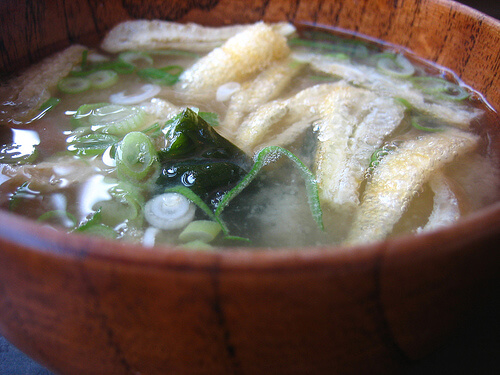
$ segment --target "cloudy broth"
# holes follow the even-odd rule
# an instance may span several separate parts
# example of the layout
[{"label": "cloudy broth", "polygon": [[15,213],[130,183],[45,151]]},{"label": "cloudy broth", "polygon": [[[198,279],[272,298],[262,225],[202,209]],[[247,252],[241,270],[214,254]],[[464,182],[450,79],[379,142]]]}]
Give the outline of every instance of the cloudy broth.
[{"label": "cloudy broth", "polygon": [[[214,52],[182,48],[111,53],[100,48],[84,49],[68,76],[86,79],[97,71],[113,71],[109,87],[98,86],[111,77],[97,75],[95,86],[80,91],[80,82],[47,87],[50,99],[57,98],[57,104],[47,110],[39,108],[16,118],[16,108],[20,106],[11,95],[12,81],[3,84],[1,112],[0,199],[1,208],[64,230],[103,236],[150,245],[174,244],[202,249],[220,246],[286,247],[364,243],[406,233],[420,233],[449,225],[466,215],[498,200],[499,178],[495,155],[491,155],[489,127],[499,119],[478,94],[459,81],[453,73],[424,61],[395,46],[358,39],[324,29],[308,28],[285,35],[284,52],[258,69],[215,84],[203,82],[203,61],[212,64]],[[203,204],[194,203],[194,217],[178,227],[165,228],[148,220],[146,203],[168,191],[192,202],[197,199],[176,189],[179,185],[195,193]],[[255,175],[229,202],[223,201],[250,173]],[[216,223],[182,236],[190,222]],[[135,133],[132,148],[145,141],[137,155],[125,148],[129,133]],[[212,130],[196,128],[187,136],[178,130],[201,123]],[[116,165],[135,157],[131,172]],[[219,186],[213,177],[220,175],[225,179]],[[193,139],[187,146],[180,143],[183,137]],[[274,69],[279,78],[265,76]],[[221,43],[223,49],[236,35]],[[428,147],[430,155],[421,155]],[[217,210],[222,201],[225,210]]]}]

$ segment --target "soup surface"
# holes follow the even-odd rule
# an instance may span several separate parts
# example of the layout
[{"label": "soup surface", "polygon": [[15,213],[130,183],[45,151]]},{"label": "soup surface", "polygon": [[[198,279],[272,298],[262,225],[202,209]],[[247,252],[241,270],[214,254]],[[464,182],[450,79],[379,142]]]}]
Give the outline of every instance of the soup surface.
[{"label": "soup surface", "polygon": [[35,219],[57,229],[142,243],[146,245],[174,244],[199,249],[226,246],[296,247],[329,244],[351,244],[375,241],[403,233],[419,233],[450,225],[471,212],[498,200],[500,180],[496,160],[489,148],[488,123],[499,120],[477,93],[459,81],[453,73],[431,64],[398,47],[355,38],[319,28],[297,28],[286,23],[242,25],[215,28],[158,21],[128,21],[113,28],[99,47],[72,46],[2,84],[0,111],[0,204],[3,209]]}]

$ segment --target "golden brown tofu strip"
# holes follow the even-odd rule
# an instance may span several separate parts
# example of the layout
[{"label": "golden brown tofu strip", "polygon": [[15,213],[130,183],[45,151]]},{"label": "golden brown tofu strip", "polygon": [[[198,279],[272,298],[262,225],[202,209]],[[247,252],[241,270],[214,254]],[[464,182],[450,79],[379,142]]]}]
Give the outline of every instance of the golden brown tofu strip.
[{"label": "golden brown tofu strip", "polygon": [[451,128],[449,130],[439,133],[427,133],[414,139],[404,142],[399,148],[382,158],[379,165],[375,169],[363,195],[362,202],[356,214],[351,231],[347,239],[347,243],[363,243],[384,239],[392,230],[393,226],[397,223],[416,192],[432,177],[433,173],[437,171],[457,157],[474,149],[478,140],[477,135]]},{"label": "golden brown tofu strip", "polygon": [[320,195],[320,199],[334,209],[352,212],[359,204],[358,191],[370,162],[371,155],[381,146],[385,138],[393,132],[400,124],[404,116],[405,107],[391,98],[383,97],[365,89],[342,85],[330,94],[324,101],[320,107],[320,119],[316,122],[318,130],[318,142],[316,156],[316,173]]},{"label": "golden brown tofu strip", "polygon": [[220,47],[215,49],[199,60],[192,66],[183,72],[179,78],[178,87],[186,92],[188,96],[214,96],[217,88],[221,85],[228,82],[242,82],[252,75],[257,73],[268,66],[273,62],[282,59],[289,54],[286,38],[275,31],[267,24],[260,22],[248,28],[231,38]]},{"label": "golden brown tofu strip", "polygon": [[433,203],[433,209],[429,217],[428,221],[423,228],[419,229],[418,232],[432,231],[454,223],[460,218],[461,212],[458,198],[453,190],[451,185],[446,176],[442,172],[438,172],[430,179],[429,184],[434,194]]},{"label": "golden brown tofu strip", "polygon": [[[335,88],[336,84],[320,84],[305,89],[290,98],[281,100],[276,100],[263,105],[249,115],[243,122],[239,128],[237,134],[237,139],[239,146],[249,151],[264,145],[269,145],[284,146],[289,143],[293,142],[294,138],[309,126],[310,126],[314,119],[319,117],[318,110],[318,106],[331,91]],[[278,134],[277,138],[269,134],[273,133]],[[289,129],[293,130],[290,132],[286,131]]]},{"label": "golden brown tofu strip", "polygon": [[[104,50],[113,53],[131,50],[177,49],[198,52],[208,52],[217,47],[219,47],[230,38],[243,31],[251,27],[253,25],[234,25],[218,27],[210,27],[192,23],[183,24],[174,22],[158,20],[133,20],[120,23],[108,32],[101,45]],[[283,22],[271,24],[271,27],[278,33],[282,35],[287,36],[295,32],[294,26],[288,23]]]},{"label": "golden brown tofu strip", "polygon": [[254,111],[260,106],[268,102],[277,98],[288,86],[293,77],[297,75],[305,65],[288,58],[272,63],[266,70],[265,68],[254,80],[248,81],[243,83],[241,89],[232,95],[224,121],[222,125],[230,131],[235,131],[240,124],[242,119],[249,113]]},{"label": "golden brown tofu strip", "polygon": [[45,59],[8,83],[2,90],[8,94],[9,107],[4,106],[6,118],[10,117],[19,122],[29,121],[37,114],[40,107],[51,95],[50,90],[56,86],[60,79],[68,75],[75,65],[81,63],[82,53],[86,48],[80,45],[73,45],[62,51]]}]

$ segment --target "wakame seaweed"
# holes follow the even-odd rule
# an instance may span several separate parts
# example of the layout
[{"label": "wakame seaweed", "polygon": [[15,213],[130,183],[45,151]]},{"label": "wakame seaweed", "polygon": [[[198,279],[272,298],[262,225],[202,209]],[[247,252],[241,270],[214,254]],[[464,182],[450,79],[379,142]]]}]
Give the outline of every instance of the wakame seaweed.
[{"label": "wakame seaweed", "polygon": [[167,146],[158,153],[160,164],[160,175],[156,182],[156,191],[159,193],[170,187],[181,185],[189,188],[211,206],[216,207],[216,200],[227,192],[243,178],[251,168],[252,160],[238,147],[220,135],[201,117],[193,109],[188,108],[168,122],[164,129]]}]

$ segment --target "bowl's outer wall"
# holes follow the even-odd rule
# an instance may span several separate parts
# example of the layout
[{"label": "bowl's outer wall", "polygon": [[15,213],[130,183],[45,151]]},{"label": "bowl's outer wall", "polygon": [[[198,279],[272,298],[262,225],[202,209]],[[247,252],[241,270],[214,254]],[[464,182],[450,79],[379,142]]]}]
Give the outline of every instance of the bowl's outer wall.
[{"label": "bowl's outer wall", "polygon": [[[500,208],[498,204],[448,230],[411,239],[405,238],[354,249],[321,249],[297,252],[251,252],[195,254],[181,251],[158,251],[93,239],[51,233],[31,222],[0,212],[0,331],[14,344],[50,368],[62,374],[199,373],[221,374],[282,373],[386,373],[409,359],[421,357],[441,341],[469,310],[475,294],[491,292],[486,286],[498,281],[500,259],[495,247],[499,240]],[[445,1],[261,1],[207,0],[197,2],[126,0],[93,1],[67,0],[24,1],[6,0],[0,2],[0,70],[7,75],[73,43],[96,44],[109,28],[126,19],[141,18],[200,22],[206,25],[271,21],[311,22],[350,30],[409,48],[418,55],[456,71],[466,83],[482,91],[494,108],[500,108],[500,26],[495,20],[456,3]],[[493,146],[498,150],[498,136]]]},{"label": "bowl's outer wall", "polygon": [[[62,374],[200,374],[261,374],[265,373],[344,374],[387,374],[438,345],[463,318],[479,293],[491,293],[487,287],[498,271],[498,253],[494,245],[499,237],[479,221],[458,228],[466,234],[466,244],[438,234],[409,241],[380,243],[370,247],[333,253],[327,249],[308,252],[265,254],[237,253],[232,256],[178,252],[156,253],[154,249],[145,249],[82,237],[78,241],[58,233],[45,234],[42,228],[29,222],[15,233],[6,233],[4,229],[9,224],[0,216],[0,235],[3,239],[0,254],[0,330],[8,339],[45,365]],[[131,259],[127,252],[142,251],[144,256]],[[14,225],[23,224],[23,218],[10,218]],[[492,209],[483,217],[489,221],[495,213]],[[38,249],[30,249],[30,244],[37,244]]]}]

